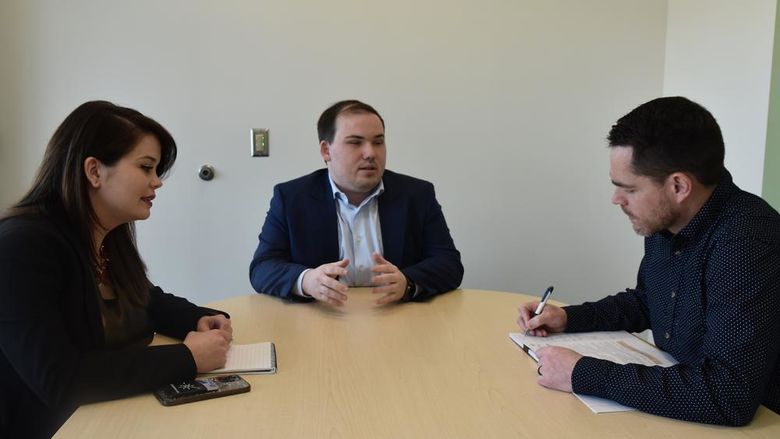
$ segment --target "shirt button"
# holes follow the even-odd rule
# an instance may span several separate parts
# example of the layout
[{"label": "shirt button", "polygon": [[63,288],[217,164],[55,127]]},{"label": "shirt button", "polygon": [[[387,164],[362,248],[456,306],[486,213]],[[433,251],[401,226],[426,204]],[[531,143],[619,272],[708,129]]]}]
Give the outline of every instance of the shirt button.
[{"label": "shirt button", "polygon": [[676,294],[676,291],[672,291],[671,294],[671,298],[675,298]]},{"label": "shirt button", "polygon": [[664,338],[668,340],[670,337],[670,335],[667,331],[664,335]]},{"label": "shirt button", "polygon": [[680,250],[676,250],[674,253],[675,256],[679,256],[681,253],[681,251]]}]

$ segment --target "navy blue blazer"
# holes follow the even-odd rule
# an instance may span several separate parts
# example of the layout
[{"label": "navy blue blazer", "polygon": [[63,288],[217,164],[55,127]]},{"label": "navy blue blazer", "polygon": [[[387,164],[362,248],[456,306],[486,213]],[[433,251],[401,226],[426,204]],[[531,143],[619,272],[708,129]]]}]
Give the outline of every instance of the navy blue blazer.
[{"label": "navy blue blazer", "polygon": [[[304,298],[292,294],[292,287],[303,270],[339,260],[338,226],[336,209],[327,169],[321,169],[308,175],[275,186],[272,200],[259,239],[259,243],[250,266],[250,282],[257,292],[296,300]],[[440,206],[436,199],[433,185],[429,182],[386,170],[383,175],[384,191],[378,198],[378,209],[381,227],[384,258],[395,265],[418,286],[418,293],[413,300],[420,300],[457,288],[462,281],[463,269],[459,252],[455,247]]]}]

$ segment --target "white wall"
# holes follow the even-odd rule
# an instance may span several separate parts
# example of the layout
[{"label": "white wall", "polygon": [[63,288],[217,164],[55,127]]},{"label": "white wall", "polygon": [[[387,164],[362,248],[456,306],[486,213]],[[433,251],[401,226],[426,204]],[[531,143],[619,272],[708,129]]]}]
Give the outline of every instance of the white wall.
[{"label": "white wall", "polygon": [[726,146],[726,165],[733,175],[735,182],[745,190],[760,195],[762,187],[775,22],[776,0],[735,1],[731,0],[669,0],[663,94],[668,96],[681,95],[691,98],[708,108],[720,123]]},{"label": "white wall", "polygon": [[[9,205],[27,183],[28,175],[31,171],[29,166],[25,166],[24,157],[31,154],[22,146],[23,132],[30,132],[32,122],[25,122],[20,105],[22,99],[22,91],[26,86],[23,75],[27,71],[25,51],[22,43],[24,31],[22,25],[25,20],[26,10],[17,2],[2,2],[0,6],[0,212]],[[40,156],[37,152],[40,148],[36,148],[36,160],[40,161]],[[22,171],[26,167],[28,172]]]},{"label": "white wall", "polygon": [[[28,186],[49,135],[68,112],[85,100],[101,98],[137,108],[169,127],[180,145],[179,161],[156,201],[151,220],[139,224],[139,243],[155,283],[200,302],[250,292],[247,268],[274,184],[321,167],[314,125],[320,111],[336,100],[355,97],[373,104],[387,120],[388,168],[432,180],[466,267],[465,287],[537,293],[554,283],[558,299],[572,302],[598,297],[633,284],[643,245],[619,210],[608,204],[611,191],[604,138],[612,123],[635,106],[665,92],[664,52],[675,48],[666,39],[667,1],[655,0],[533,1],[529,0],[329,1],[105,1],[10,0],[0,3],[1,49],[0,155],[3,179],[0,200],[6,207]],[[252,127],[271,128],[271,158],[249,158],[248,130]],[[213,163],[219,176],[208,184],[196,179],[196,168],[203,163]]]}]

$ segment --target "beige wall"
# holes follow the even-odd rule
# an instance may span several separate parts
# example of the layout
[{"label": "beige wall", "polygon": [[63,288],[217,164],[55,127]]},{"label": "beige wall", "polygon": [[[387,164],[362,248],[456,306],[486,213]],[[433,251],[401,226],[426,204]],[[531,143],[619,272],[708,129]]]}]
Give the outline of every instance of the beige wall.
[{"label": "beige wall", "polygon": [[[105,1],[10,0],[0,3],[0,75],[0,179],[0,203],[5,207],[28,186],[52,129],[81,101],[100,98],[131,106],[156,118],[170,129],[181,146],[179,160],[156,201],[151,220],[139,224],[139,243],[154,281],[170,291],[203,301],[249,292],[247,268],[275,184],[320,167],[314,124],[321,110],[334,101],[354,97],[375,105],[387,120],[388,168],[432,180],[467,268],[463,286],[535,293],[554,283],[558,299],[572,302],[596,297],[633,284],[643,245],[620,212],[609,204],[610,187],[604,138],[613,121],[638,104],[663,93],[665,74],[667,2],[639,0],[547,1],[513,0],[464,1],[237,1]],[[249,158],[248,130],[253,127],[271,128],[271,158]],[[196,179],[197,166],[211,162],[219,175],[209,184]]]}]

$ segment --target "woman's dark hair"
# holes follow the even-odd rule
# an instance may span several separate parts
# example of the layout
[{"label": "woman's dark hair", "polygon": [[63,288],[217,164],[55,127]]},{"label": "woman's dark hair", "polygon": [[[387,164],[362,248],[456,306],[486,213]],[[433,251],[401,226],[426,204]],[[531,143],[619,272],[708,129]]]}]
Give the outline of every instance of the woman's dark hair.
[{"label": "woman's dark hair", "polygon": [[[156,171],[158,176],[163,177],[175,162],[177,152],[176,144],[169,132],[157,122],[135,110],[104,101],[91,101],[81,105],[70,114],[56,130],[47,146],[44,157],[31,189],[21,200],[10,209],[7,216],[16,216],[28,214],[43,214],[65,221],[76,233],[91,257],[94,272],[98,262],[93,232],[99,223],[89,197],[89,187],[84,168],[85,159],[92,156],[105,165],[112,166],[133,149],[144,136],[151,135],[157,139],[161,147],[161,156]],[[128,304],[145,305],[148,301],[151,284],[146,275],[146,268],[138,252],[135,242],[135,228],[132,222],[117,226],[105,236],[103,243],[105,254],[110,261],[108,275],[122,311]]]},{"label": "woman's dark hair", "polygon": [[336,130],[336,121],[338,116],[343,113],[353,114],[358,113],[368,113],[376,115],[380,120],[384,128],[384,121],[380,114],[373,107],[358,100],[343,100],[332,105],[323,112],[318,120],[317,126],[319,139],[321,141],[325,141],[329,143],[333,142]]},{"label": "woman's dark hair", "polygon": [[661,181],[674,172],[688,172],[697,178],[700,183],[709,186],[717,184],[724,172],[724,144],[720,128],[712,114],[702,106],[683,97],[665,97],[655,99],[641,105],[617,121],[610,131],[607,139],[610,147],[633,147],[632,165],[636,173]]}]

